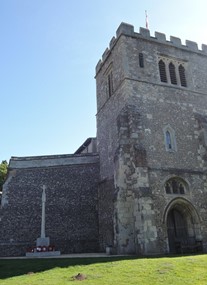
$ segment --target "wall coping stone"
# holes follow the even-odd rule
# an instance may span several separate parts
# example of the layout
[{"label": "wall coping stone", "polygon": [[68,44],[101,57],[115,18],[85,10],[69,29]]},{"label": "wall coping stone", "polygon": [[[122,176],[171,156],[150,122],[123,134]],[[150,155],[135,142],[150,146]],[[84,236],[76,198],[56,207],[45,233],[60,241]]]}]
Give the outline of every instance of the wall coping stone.
[{"label": "wall coping stone", "polygon": [[11,157],[9,164],[9,170],[13,169],[32,168],[45,167],[58,166],[69,165],[86,164],[90,164],[99,163],[99,155],[97,154],[78,154],[76,155],[59,155],[41,156],[21,157]]}]

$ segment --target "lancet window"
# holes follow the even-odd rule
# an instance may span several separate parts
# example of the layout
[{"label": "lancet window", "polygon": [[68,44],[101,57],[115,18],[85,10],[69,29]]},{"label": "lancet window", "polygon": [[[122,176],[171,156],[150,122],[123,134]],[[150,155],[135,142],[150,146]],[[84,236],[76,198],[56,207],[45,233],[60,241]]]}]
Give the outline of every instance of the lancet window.
[{"label": "lancet window", "polygon": [[171,62],[170,61],[169,68],[170,76],[171,84],[173,84],[177,85],[176,73],[175,69],[175,65]]},{"label": "lancet window", "polygon": [[113,93],[114,89],[113,91],[113,74],[111,70],[110,73],[108,75],[108,93],[109,97],[111,97]]},{"label": "lancet window", "polygon": [[185,69],[183,65],[181,63],[179,66],[179,74],[180,78],[181,86],[186,87],[187,87],[185,73]]},{"label": "lancet window", "polygon": [[164,138],[165,146],[166,151],[176,151],[177,149],[176,141],[175,132],[168,124],[163,130],[164,134]]},{"label": "lancet window", "polygon": [[167,80],[166,67],[164,61],[160,60],[159,62],[159,66],[160,78],[161,82],[166,82],[167,84]]}]

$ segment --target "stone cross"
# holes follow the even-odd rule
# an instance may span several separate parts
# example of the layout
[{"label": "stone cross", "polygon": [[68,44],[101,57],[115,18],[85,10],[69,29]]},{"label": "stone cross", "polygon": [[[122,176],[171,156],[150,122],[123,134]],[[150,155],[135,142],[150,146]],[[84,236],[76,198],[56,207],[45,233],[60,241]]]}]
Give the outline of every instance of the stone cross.
[{"label": "stone cross", "polygon": [[44,184],[42,188],[43,189],[42,194],[42,212],[41,227],[41,238],[45,238],[46,237],[45,232],[45,208],[46,198],[46,194],[45,189],[46,191],[46,187]]},{"label": "stone cross", "polygon": [[46,194],[46,187],[44,184],[42,187],[42,208],[41,227],[41,235],[36,241],[36,248],[34,252],[32,252],[26,253],[26,256],[31,256],[29,257],[36,256],[34,257],[43,256],[56,256],[60,255],[60,251],[48,251],[48,248],[50,244],[50,238],[48,237],[46,237],[45,230],[45,212]]}]

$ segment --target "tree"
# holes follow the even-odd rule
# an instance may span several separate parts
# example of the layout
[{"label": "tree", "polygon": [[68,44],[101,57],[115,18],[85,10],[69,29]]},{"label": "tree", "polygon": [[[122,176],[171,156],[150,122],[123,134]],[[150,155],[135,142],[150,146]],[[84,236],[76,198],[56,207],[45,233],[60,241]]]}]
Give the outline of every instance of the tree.
[{"label": "tree", "polygon": [[2,187],[6,177],[8,166],[8,164],[6,160],[3,160],[0,165],[0,192],[2,192]]}]

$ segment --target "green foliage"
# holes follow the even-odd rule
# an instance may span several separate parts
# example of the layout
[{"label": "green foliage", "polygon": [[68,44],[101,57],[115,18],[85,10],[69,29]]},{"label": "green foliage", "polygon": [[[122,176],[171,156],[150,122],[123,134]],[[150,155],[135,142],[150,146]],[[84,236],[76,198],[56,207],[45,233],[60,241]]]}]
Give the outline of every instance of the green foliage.
[{"label": "green foliage", "polygon": [[8,166],[8,164],[6,160],[3,160],[0,165],[0,191],[2,191],[2,187],[6,177]]},{"label": "green foliage", "polygon": [[[186,256],[174,257],[152,258],[121,257],[93,258],[76,258],[32,259],[0,260],[0,284],[9,285],[37,285],[41,284],[48,285],[80,284],[89,285],[110,285],[114,284],[123,285],[136,285],[140,284],[145,285],[158,285],[162,284],[183,285],[207,285],[207,255],[198,255],[196,256]],[[79,281],[75,278],[79,273],[86,277],[86,279]]]}]

